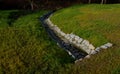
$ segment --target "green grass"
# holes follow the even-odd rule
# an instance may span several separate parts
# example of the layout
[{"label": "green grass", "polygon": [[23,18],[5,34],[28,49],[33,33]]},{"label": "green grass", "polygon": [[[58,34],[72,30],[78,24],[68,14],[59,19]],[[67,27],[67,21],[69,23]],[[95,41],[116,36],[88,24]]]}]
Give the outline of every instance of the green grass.
[{"label": "green grass", "polygon": [[52,19],[53,23],[57,24],[61,29],[67,33],[74,33],[86,39],[87,39],[96,46],[96,47],[101,45],[107,42],[111,42],[110,39],[107,38],[107,36],[105,36],[105,33],[109,33],[113,31],[114,30],[119,29],[119,24],[120,24],[118,20],[120,20],[120,14],[119,16],[120,10],[119,11],[120,6],[119,4],[117,5],[79,5],[64,9],[59,11],[55,13],[51,19]]},{"label": "green grass", "polygon": [[0,11],[0,27],[7,27],[8,26],[7,21],[8,21],[7,16],[9,15],[10,11]]},{"label": "green grass", "polygon": [[[69,33],[74,33],[79,36],[90,41],[92,44],[96,46],[96,47],[108,42],[114,43],[113,44],[114,46],[108,50],[106,50],[102,52],[95,56],[94,56],[89,60],[82,61],[77,67],[77,69],[75,65],[73,68],[75,70],[72,70],[73,73],[88,74],[88,73],[93,74],[108,74],[112,73],[115,74],[119,74],[120,72],[120,60],[117,58],[120,57],[120,37],[120,21],[119,23],[120,17],[120,4],[112,4],[102,5],[92,4],[90,5],[78,5],[63,9],[56,12],[51,18],[52,22],[60,27],[64,32]],[[92,58],[94,57],[95,59]]]},{"label": "green grass", "polygon": [[49,38],[45,30],[40,23],[38,19],[40,16],[47,12],[48,11],[40,11],[32,13],[27,15],[21,16],[13,22],[11,27],[7,22],[11,19],[8,19],[8,15],[9,16],[11,12],[18,11],[16,10],[12,10],[0,11],[0,74],[5,74],[3,73],[10,74],[119,74],[120,72],[120,33],[120,24],[119,19],[120,21],[120,17],[119,13],[120,13],[119,7],[120,9],[120,4],[108,5],[100,5],[95,4],[91,5],[78,5],[72,6],[68,8],[65,8],[56,12],[51,18],[52,22],[59,26],[64,32],[69,33],[73,32],[74,33],[85,39],[87,39],[93,44],[97,47],[98,46],[107,42],[110,42],[114,44],[114,46],[108,50],[104,50],[88,59],[86,59],[76,64],[73,64],[73,60],[63,49],[59,47],[53,42],[51,38]]},{"label": "green grass", "polygon": [[[4,73],[11,74],[21,73],[24,74],[28,74],[39,73],[37,74],[53,72],[56,73],[59,71],[61,71],[61,73],[66,66],[67,68],[66,64],[71,64],[73,60],[64,50],[59,47],[50,39],[45,31],[45,30],[40,23],[39,19],[38,18],[42,15],[48,11],[39,11],[31,14],[25,15],[27,16],[22,16],[17,19],[13,22],[12,27],[7,23],[9,19],[8,18],[8,17],[12,11],[0,11],[1,15],[1,19],[4,19],[5,22],[2,21],[0,28],[0,74]],[[3,12],[6,12],[4,15]],[[3,25],[7,24],[6,25],[6,26]]]}]

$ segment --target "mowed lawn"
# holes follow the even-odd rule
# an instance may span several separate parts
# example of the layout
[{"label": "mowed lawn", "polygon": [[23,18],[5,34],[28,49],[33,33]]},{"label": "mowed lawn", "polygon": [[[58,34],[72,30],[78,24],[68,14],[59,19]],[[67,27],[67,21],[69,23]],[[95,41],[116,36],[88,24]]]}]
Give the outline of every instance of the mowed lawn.
[{"label": "mowed lawn", "polygon": [[68,8],[63,9],[56,12],[51,18],[52,22],[60,27],[61,29],[62,30],[67,33],[73,33],[81,37],[90,41],[96,47],[108,42],[109,42],[113,43],[113,47],[108,49],[109,50],[104,50],[97,54],[90,58],[92,59],[82,61],[79,65],[77,65],[78,68],[76,69],[76,66],[72,68],[75,68],[78,73],[87,74],[104,74],[117,73],[119,74],[120,72],[120,4],[116,4],[100,5],[94,4],[92,5],[78,5]]},{"label": "mowed lawn", "polygon": [[[106,50],[103,50],[99,53],[95,55],[91,56],[91,58],[89,59],[85,59],[78,63],[74,64],[74,59],[73,59],[61,48],[50,38],[49,37],[45,30],[42,26],[38,18],[49,11],[42,11],[42,10],[26,14],[26,12],[24,13],[19,12],[21,11],[15,10],[0,10],[0,74],[120,74],[120,29],[120,4],[101,5],[99,4],[93,4],[91,5],[76,5],[66,8],[59,10],[51,17],[52,22],[57,25],[66,33],[73,33],[83,38],[88,40],[96,47],[108,42],[109,42],[113,43],[113,47]],[[17,12],[17,14],[15,13],[13,12]],[[22,15],[25,14],[27,15]]]}]

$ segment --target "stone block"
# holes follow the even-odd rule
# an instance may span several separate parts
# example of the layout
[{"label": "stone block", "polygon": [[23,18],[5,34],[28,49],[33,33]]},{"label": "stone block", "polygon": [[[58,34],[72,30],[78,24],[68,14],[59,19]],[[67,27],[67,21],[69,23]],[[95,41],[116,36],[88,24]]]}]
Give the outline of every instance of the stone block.
[{"label": "stone block", "polygon": [[76,41],[80,39],[76,37],[74,38]]},{"label": "stone block", "polygon": [[86,56],[84,57],[88,59],[90,58],[90,55],[88,55]]},{"label": "stone block", "polygon": [[74,34],[70,34],[70,36],[71,38],[75,38],[75,35]]},{"label": "stone block", "polygon": [[78,40],[80,37],[79,36],[75,36],[75,40]]},{"label": "stone block", "polygon": [[76,41],[72,41],[73,44],[76,44]]},{"label": "stone block", "polygon": [[49,20],[51,19],[47,19],[46,21],[48,25],[49,23],[49,26],[53,26],[54,24]]},{"label": "stone block", "polygon": [[112,43],[108,43],[104,45],[107,47],[112,47],[113,44]]},{"label": "stone block", "polygon": [[91,45],[90,44],[88,40],[86,40],[84,44],[87,46]]},{"label": "stone block", "polygon": [[89,41],[87,40],[83,40],[81,44],[86,44],[84,45],[89,46]]},{"label": "stone block", "polygon": [[66,39],[69,40],[70,40],[70,37],[68,35]]},{"label": "stone block", "polygon": [[54,28],[55,32],[56,31],[60,30],[56,25]]},{"label": "stone block", "polygon": [[56,29],[55,31],[60,34],[61,32],[61,30],[60,29]]},{"label": "stone block", "polygon": [[109,48],[104,45],[103,45],[101,46],[100,47],[100,48],[105,49]]},{"label": "stone block", "polygon": [[79,38],[77,42],[80,44],[83,40],[82,38]]},{"label": "stone block", "polygon": [[79,47],[80,47],[80,44],[76,43],[76,46]]},{"label": "stone block", "polygon": [[89,50],[90,49],[94,50],[96,48],[91,44],[89,44],[88,48],[89,46]]},{"label": "stone block", "polygon": [[72,43],[72,38],[71,39],[70,37],[69,42]]},{"label": "stone block", "polygon": [[66,34],[65,33],[61,31],[61,33],[60,31],[61,36],[65,36]]},{"label": "stone block", "polygon": [[68,51],[68,54],[71,55],[72,55],[72,53]]},{"label": "stone block", "polygon": [[99,47],[98,47],[94,50],[97,52],[98,52],[102,49]]},{"label": "stone block", "polygon": [[92,50],[91,50],[90,54],[96,54],[97,52],[98,51]]},{"label": "stone block", "polygon": [[65,36],[65,38],[68,38],[69,37],[67,33]]},{"label": "stone block", "polygon": [[82,50],[89,54],[91,52],[91,48],[90,50],[89,47],[83,44],[81,44],[80,47]]}]

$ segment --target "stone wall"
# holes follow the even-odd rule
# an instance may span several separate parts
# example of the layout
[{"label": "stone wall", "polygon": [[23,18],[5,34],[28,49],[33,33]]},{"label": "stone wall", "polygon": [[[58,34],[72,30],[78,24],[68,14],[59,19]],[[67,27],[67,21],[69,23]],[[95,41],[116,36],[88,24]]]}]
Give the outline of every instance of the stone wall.
[{"label": "stone wall", "polygon": [[107,48],[112,46],[112,44],[110,43],[108,43],[96,48],[95,50],[95,48],[89,41],[80,37],[76,35],[71,33],[72,34],[65,34],[62,30],[61,32],[60,28],[53,24],[50,20],[50,18],[46,19],[45,22],[49,25],[52,30],[54,30],[55,33],[63,40],[67,43],[69,43],[75,46],[81,50],[83,50],[84,51],[90,55],[90,54],[94,54],[98,52],[100,49],[107,49]]},{"label": "stone wall", "polygon": [[[86,58],[89,58],[91,54],[92,55],[97,53],[102,49],[106,49],[113,46],[112,45],[111,43],[107,43],[98,47],[94,47],[94,45],[89,42],[89,41],[78,36],[72,33],[71,34],[67,34],[62,31],[58,26],[53,24],[50,19],[51,15],[50,17],[46,16],[49,17],[42,21],[49,26],[46,28],[50,28],[55,34],[57,36],[60,38],[60,41],[64,42],[63,47],[64,47],[68,50],[65,50],[70,54],[68,55],[73,55],[71,56],[77,60],[75,61],[82,61],[80,60],[84,58],[82,57]],[[77,51],[79,50],[83,51],[87,53],[87,55],[82,53],[82,52]],[[72,49],[71,45],[75,47],[76,48]],[[68,46],[69,47],[66,46],[67,44]],[[58,44],[59,46],[59,43]]]}]

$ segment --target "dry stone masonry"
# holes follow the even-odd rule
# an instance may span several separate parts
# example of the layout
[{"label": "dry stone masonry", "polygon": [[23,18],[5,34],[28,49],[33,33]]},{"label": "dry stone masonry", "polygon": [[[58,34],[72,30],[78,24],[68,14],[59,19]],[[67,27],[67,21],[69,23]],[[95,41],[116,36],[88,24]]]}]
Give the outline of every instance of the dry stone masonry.
[{"label": "dry stone masonry", "polygon": [[108,43],[99,47],[98,46],[95,50],[95,48],[89,41],[82,38],[76,35],[71,33],[72,34],[66,34],[62,31],[59,29],[61,28],[59,28],[50,21],[50,18],[49,18],[45,20],[45,24],[46,22],[53,31],[54,29],[54,31],[60,38],[66,42],[74,45],[81,50],[85,51],[86,52],[90,55],[91,54],[95,54],[95,53],[100,51],[102,49],[106,49],[112,46],[112,44],[110,43]]},{"label": "dry stone masonry", "polygon": [[[60,39],[66,43],[70,44],[74,46],[78,49],[83,51],[87,53],[87,54],[84,58],[90,58],[90,55],[98,53],[101,49],[106,49],[113,46],[112,45],[111,43],[108,43],[96,48],[87,40],[80,37],[72,33],[71,34],[67,34],[65,33],[58,27],[51,22],[50,17],[49,17],[47,18],[43,21],[43,22],[48,25],[49,28],[54,31],[54,32]],[[70,53],[72,52],[68,50],[67,51],[70,56],[71,54],[73,58],[75,58],[77,57],[72,54],[74,53]],[[83,58],[80,58],[75,61],[75,62],[80,61],[83,59]],[[73,51],[75,50],[71,50]],[[59,43],[58,44],[59,46]]]}]

